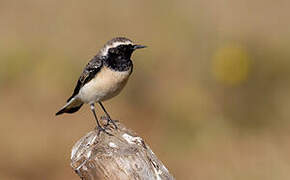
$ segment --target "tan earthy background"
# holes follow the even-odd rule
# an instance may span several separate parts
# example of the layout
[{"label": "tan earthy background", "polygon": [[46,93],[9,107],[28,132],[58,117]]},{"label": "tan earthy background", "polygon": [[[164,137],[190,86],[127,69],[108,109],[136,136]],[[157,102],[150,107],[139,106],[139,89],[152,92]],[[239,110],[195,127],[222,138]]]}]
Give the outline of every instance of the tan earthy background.
[{"label": "tan earthy background", "polygon": [[[88,60],[95,55],[105,42],[116,36],[125,36],[137,42],[149,47],[133,54],[134,71],[128,85],[119,96],[104,103],[112,117],[119,120],[140,134],[177,179],[210,180],[285,180],[290,178],[290,25],[290,1],[250,0],[237,1],[233,0],[148,0],[144,1],[128,0],[116,1],[24,0],[0,0],[0,144],[0,180],[33,180],[78,179],[70,167],[70,150],[74,143],[96,125],[89,108],[85,105],[77,114],[55,117],[54,114],[71,94],[77,79]],[[104,114],[98,107],[98,115]]]}]

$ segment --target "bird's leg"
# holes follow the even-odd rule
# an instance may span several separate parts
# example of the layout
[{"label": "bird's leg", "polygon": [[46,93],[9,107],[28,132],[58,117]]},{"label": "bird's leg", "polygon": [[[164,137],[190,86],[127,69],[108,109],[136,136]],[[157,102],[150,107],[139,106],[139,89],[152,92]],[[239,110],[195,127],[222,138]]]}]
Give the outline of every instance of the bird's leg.
[{"label": "bird's leg", "polygon": [[114,120],[112,120],[110,116],[106,110],[101,102],[98,102],[101,107],[105,113],[106,114],[106,118],[107,122],[106,126],[108,126],[110,122],[114,125],[115,129],[119,129],[118,128]]},{"label": "bird's leg", "polygon": [[96,115],[94,103],[93,103],[91,104],[90,105],[91,111],[93,112],[95,119],[97,123],[98,135],[99,135],[101,131],[102,131],[109,135],[113,135],[109,133],[100,125],[100,124]]}]

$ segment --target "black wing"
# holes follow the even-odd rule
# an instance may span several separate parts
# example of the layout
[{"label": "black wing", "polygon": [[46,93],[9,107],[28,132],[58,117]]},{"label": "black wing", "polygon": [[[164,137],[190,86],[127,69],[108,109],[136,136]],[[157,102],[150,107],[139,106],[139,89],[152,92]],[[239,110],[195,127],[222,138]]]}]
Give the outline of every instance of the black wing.
[{"label": "black wing", "polygon": [[90,60],[84,69],[83,72],[79,78],[76,86],[72,95],[67,101],[67,102],[71,100],[72,98],[78,94],[80,89],[88,82],[95,77],[95,76],[100,70],[103,65],[103,62],[102,57],[98,56],[96,56],[91,60]]}]

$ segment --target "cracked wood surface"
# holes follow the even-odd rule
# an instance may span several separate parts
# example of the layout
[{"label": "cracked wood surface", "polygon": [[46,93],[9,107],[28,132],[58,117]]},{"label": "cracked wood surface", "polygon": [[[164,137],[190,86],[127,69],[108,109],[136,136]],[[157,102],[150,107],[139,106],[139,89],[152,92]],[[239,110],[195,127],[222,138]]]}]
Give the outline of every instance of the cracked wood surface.
[{"label": "cracked wood surface", "polygon": [[81,179],[88,180],[152,180],[174,180],[173,176],[169,173],[167,169],[155,155],[150,148],[141,137],[140,137],[134,132],[126,128],[123,124],[117,123],[118,127],[117,131],[110,126],[107,131],[113,135],[111,136],[102,132],[98,137],[98,132],[94,130],[88,133],[77,142],[72,149],[71,156],[71,166],[80,177]]}]

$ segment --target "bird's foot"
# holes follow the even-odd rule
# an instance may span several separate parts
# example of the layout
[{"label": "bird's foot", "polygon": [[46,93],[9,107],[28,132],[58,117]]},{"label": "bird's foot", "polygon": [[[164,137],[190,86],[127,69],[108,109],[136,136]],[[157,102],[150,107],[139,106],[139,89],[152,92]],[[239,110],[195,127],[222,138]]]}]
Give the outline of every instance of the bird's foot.
[{"label": "bird's foot", "polygon": [[107,125],[106,123],[105,128],[109,126],[110,124],[111,122],[116,130],[117,128],[118,130],[118,127],[116,123],[116,122],[120,122],[117,120],[112,120],[110,117],[106,116],[101,116],[102,121],[103,120],[106,120],[107,121]]},{"label": "bird's foot", "polygon": [[97,131],[98,137],[102,131],[103,132],[108,135],[110,136],[114,136],[113,135],[105,130],[107,129],[100,126],[96,126],[96,128],[95,128],[98,132]]}]

